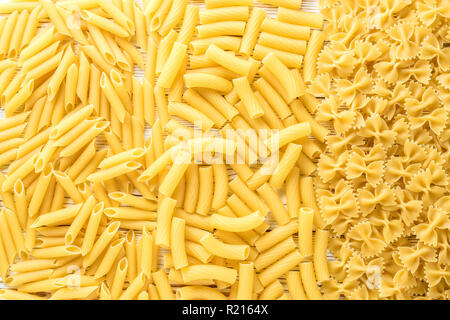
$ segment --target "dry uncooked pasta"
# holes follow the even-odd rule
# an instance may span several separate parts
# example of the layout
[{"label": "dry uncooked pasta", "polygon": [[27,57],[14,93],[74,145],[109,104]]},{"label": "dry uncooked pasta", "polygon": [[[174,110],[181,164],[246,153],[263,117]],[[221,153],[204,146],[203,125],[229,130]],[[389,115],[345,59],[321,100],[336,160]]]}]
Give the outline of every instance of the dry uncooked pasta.
[{"label": "dry uncooked pasta", "polygon": [[[307,175],[315,171],[315,162],[323,147],[324,128],[306,110],[296,111],[306,88],[300,70],[312,27],[323,24],[321,15],[304,13],[290,2],[272,3],[273,7],[289,5],[289,11],[280,10],[280,19],[275,20],[250,1],[205,1],[205,7],[184,0],[162,1],[67,1],[42,0],[33,2],[1,2],[0,7],[0,98],[5,117],[0,120],[0,196],[3,204],[0,210],[0,275],[7,288],[0,290],[0,299],[286,299],[288,289],[278,282],[290,272],[300,272],[300,262],[314,259],[303,282],[314,287],[318,299],[314,268],[319,282],[328,277],[326,254],[328,231],[323,230],[313,257],[302,256],[291,236],[299,233],[298,218],[300,208],[312,214],[309,228],[299,241],[313,244],[312,223],[320,221],[310,179],[305,185],[301,200],[299,173]],[[290,205],[286,207],[280,197],[289,181]],[[314,67],[320,43],[304,62]],[[297,14],[306,16],[304,23],[294,24],[289,19]],[[304,292],[301,283],[290,282],[290,290]],[[308,140],[311,133],[321,136],[321,144]],[[280,36],[278,26],[295,32]],[[308,107],[318,102],[310,95]],[[295,43],[294,51],[288,44]]]},{"label": "dry uncooked pasta", "polygon": [[325,299],[336,299],[343,296],[348,299],[449,299],[450,280],[449,265],[450,208],[449,177],[448,102],[449,91],[444,82],[448,74],[450,53],[445,32],[449,25],[448,4],[438,1],[379,1],[371,2],[381,11],[372,14],[368,3],[342,6],[340,1],[322,1],[322,12],[326,21],[324,32],[330,41],[318,56],[317,75],[309,87],[310,94],[324,98],[317,108],[316,119],[329,122],[337,134],[326,137],[327,150],[319,159],[316,193],[322,216],[331,229],[330,249],[337,260],[329,263],[331,278],[321,284]]},{"label": "dry uncooked pasta", "polygon": [[[0,2],[0,104],[5,116],[0,121],[0,275],[5,288],[0,290],[0,299],[100,299],[104,300],[213,299],[449,299],[450,190],[448,180],[450,144],[448,113],[449,95],[448,8],[443,1],[383,1],[350,3],[333,0],[320,1],[321,13],[301,10],[301,1],[262,1],[269,11],[248,0],[190,2],[186,0],[160,1],[101,1],[43,0]],[[332,262],[327,260],[327,250],[335,256]],[[367,4],[382,8],[377,14]]]}]

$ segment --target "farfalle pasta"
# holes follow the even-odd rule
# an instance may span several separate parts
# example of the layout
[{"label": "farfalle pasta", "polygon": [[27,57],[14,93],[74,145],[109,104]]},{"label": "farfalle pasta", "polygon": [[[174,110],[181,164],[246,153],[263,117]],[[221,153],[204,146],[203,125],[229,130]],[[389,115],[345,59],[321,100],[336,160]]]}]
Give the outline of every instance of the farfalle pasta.
[{"label": "farfalle pasta", "polygon": [[[450,6],[443,0],[380,0],[346,1],[322,1],[321,9],[326,21],[324,30],[330,41],[319,55],[316,77],[307,88],[308,92],[324,99],[319,105],[316,115],[317,120],[329,122],[335,131],[325,138],[326,153],[321,155],[317,168],[320,183],[316,182],[316,192],[322,216],[329,225],[334,236],[329,242],[329,249],[337,260],[329,262],[329,270],[333,280],[323,283],[324,298],[367,299],[448,299],[449,283],[450,196],[449,177],[450,144],[449,105],[450,80],[449,71],[449,38]],[[345,157],[346,161],[344,173],[341,165]]]}]

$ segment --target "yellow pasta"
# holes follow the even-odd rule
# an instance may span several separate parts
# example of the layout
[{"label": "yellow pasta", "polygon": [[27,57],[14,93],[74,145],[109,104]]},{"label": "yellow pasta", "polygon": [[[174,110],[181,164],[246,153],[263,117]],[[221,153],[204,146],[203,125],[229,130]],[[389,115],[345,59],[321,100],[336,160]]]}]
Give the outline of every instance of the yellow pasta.
[{"label": "yellow pasta", "polygon": [[295,24],[312,27],[313,28],[321,29],[323,25],[323,16],[319,13],[315,13],[298,10],[291,9],[286,7],[279,7],[278,10],[277,20],[284,22]]},{"label": "yellow pasta", "polygon": [[244,33],[239,51],[242,54],[246,56],[250,56],[256,44],[261,25],[266,15],[266,11],[260,8],[253,8],[252,13],[251,13]]},{"label": "yellow pasta", "polygon": [[300,269],[301,277],[303,285],[306,295],[308,298],[308,300],[322,300],[322,295],[317,285],[312,262],[304,262],[300,263]]},{"label": "yellow pasta", "polygon": [[324,34],[320,31],[315,30],[311,33],[311,37],[308,43],[307,49],[305,55],[303,66],[303,75],[305,82],[309,83],[312,82],[315,77],[316,73],[316,61],[319,54],[322,48],[325,39]]}]

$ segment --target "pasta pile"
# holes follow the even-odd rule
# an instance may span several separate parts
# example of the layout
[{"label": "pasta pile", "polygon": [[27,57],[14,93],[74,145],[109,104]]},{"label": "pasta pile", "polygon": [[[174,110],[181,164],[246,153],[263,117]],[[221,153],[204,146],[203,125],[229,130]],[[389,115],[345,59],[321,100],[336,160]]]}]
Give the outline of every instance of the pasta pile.
[{"label": "pasta pile", "polygon": [[317,173],[316,193],[321,215],[333,233],[329,248],[338,260],[329,263],[332,278],[321,285],[325,298],[333,299],[342,295],[350,299],[450,299],[450,193],[448,176],[450,167],[449,113],[450,99],[450,35],[449,31],[450,7],[448,1],[433,0],[399,1],[326,1],[321,2],[322,12],[327,22],[323,32],[330,41],[318,55],[317,74],[307,91],[324,99],[317,108],[316,119],[330,122],[336,134],[326,136],[327,151],[320,156]]},{"label": "pasta pile", "polygon": [[[147,0],[143,6],[132,0],[40,0],[0,2],[0,66],[0,96],[5,118],[0,120],[0,164],[5,171],[0,176],[0,196],[3,202],[0,212],[0,274],[8,289],[0,289],[0,299],[322,299],[318,284],[328,279],[327,250],[329,232],[316,204],[312,176],[329,130],[314,120],[319,101],[305,89],[316,76],[316,60],[324,41],[322,14],[300,11],[301,0],[266,0],[267,4],[279,6],[276,18],[266,17],[266,11],[253,5],[253,0],[205,0],[205,10],[184,0]],[[134,70],[143,70],[142,82],[133,74]],[[287,194],[287,205],[283,204],[279,192]],[[146,127],[151,129],[150,138],[143,138]]]}]

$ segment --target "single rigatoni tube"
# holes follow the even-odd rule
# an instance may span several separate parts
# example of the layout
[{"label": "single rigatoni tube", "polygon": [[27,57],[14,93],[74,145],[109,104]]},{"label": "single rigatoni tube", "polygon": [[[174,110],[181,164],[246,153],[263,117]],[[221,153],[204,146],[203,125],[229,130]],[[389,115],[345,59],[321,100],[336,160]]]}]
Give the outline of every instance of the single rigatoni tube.
[{"label": "single rigatoni tube", "polygon": [[239,264],[239,278],[237,294],[236,299],[239,300],[249,300],[253,299],[253,290],[255,274],[254,268],[254,264],[252,262],[244,263],[244,262]]},{"label": "single rigatoni tube", "polygon": [[300,177],[300,192],[302,204],[312,209],[314,213],[314,225],[319,228],[324,228],[325,224],[320,214],[320,211],[317,205],[314,186],[313,177]]},{"label": "single rigatoni tube", "polygon": [[251,55],[256,43],[262,23],[266,15],[266,11],[261,8],[254,7],[250,15],[249,19],[247,23],[240,47],[239,52],[245,56],[249,56]]},{"label": "single rigatoni tube", "polygon": [[160,76],[158,80],[157,85],[163,88],[170,88],[174,82],[175,78],[183,63],[184,58],[187,50],[187,46],[176,41],[173,46],[172,50],[166,62],[165,63]]},{"label": "single rigatoni tube", "polygon": [[268,183],[264,183],[262,186],[257,189],[258,194],[262,197],[267,205],[271,211],[273,216],[279,225],[284,225],[288,223],[290,219],[287,210],[281,201],[277,193]]},{"label": "single rigatoni tube", "polygon": [[279,189],[283,186],[284,182],[295,165],[300,155],[302,150],[302,146],[294,143],[290,143],[287,147],[271,177],[269,181],[270,185],[275,188]]},{"label": "single rigatoni tube", "polygon": [[214,181],[213,176],[213,169],[211,165],[206,167],[199,167],[199,182],[198,199],[196,209],[196,213],[203,215],[207,215],[209,212],[211,207],[211,203],[213,196],[213,185]]},{"label": "single rigatoni tube", "polygon": [[303,287],[308,298],[308,300],[322,300],[322,295],[317,284],[314,271],[313,263],[311,262],[304,262],[300,263],[300,270]]},{"label": "single rigatoni tube", "polygon": [[175,270],[178,270],[187,266],[188,264],[188,260],[186,252],[185,241],[185,220],[175,217],[172,219],[171,232],[171,239],[170,243],[172,256]]},{"label": "single rigatoni tube", "polygon": [[278,10],[277,20],[284,22],[311,27],[312,28],[321,29],[323,26],[323,18],[320,13],[316,13],[290,9],[289,8],[279,7]]}]

